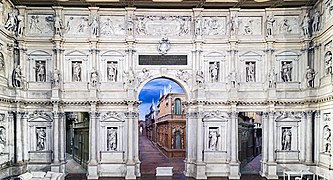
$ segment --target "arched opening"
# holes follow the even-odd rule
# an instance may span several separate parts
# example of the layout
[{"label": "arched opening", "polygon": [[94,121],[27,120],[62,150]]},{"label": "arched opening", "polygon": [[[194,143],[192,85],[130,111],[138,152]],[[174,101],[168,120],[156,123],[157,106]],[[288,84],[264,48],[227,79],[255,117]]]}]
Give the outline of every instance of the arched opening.
[{"label": "arched opening", "polygon": [[187,97],[182,87],[176,82],[171,79],[163,78],[155,78],[155,79],[148,81],[145,85],[140,88],[139,99],[142,102],[139,108],[140,119],[139,124],[139,131],[141,127],[143,132],[139,132],[139,150],[141,165],[141,174],[144,176],[155,175],[156,169],[158,167],[173,167],[173,174],[182,174],[184,170],[184,161],[186,153],[186,111],[184,107],[184,103]]}]

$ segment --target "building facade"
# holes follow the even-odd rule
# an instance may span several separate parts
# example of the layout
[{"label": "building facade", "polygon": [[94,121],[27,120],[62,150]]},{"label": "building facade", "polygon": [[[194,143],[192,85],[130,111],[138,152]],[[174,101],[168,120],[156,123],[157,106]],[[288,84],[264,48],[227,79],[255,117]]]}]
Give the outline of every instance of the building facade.
[{"label": "building facade", "polygon": [[138,141],[138,110],[140,89],[150,80],[162,77],[172,79],[185,90],[186,142],[185,175],[199,179],[217,176],[227,176],[231,179],[240,179],[238,148],[238,112],[262,112],[262,161],[261,176],[274,180],[286,169],[298,171],[307,168],[322,176],[333,178],[331,142],[333,98],[332,87],[333,5],[331,1],[317,1],[309,6],[278,7],[238,8],[212,8],[158,9],[127,7],[102,7],[62,6],[28,4],[24,5],[6,0],[1,0],[0,5],[0,149],[1,178],[29,170],[49,169],[58,172],[65,172],[66,132],[66,113],[88,113],[89,155],[87,178],[91,179],[113,176],[134,179],[141,176]]}]

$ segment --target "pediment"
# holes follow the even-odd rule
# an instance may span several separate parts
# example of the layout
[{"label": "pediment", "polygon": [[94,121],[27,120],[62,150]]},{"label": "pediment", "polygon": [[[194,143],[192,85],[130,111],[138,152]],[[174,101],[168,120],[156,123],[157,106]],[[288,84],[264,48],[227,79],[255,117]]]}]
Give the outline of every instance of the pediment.
[{"label": "pediment", "polygon": [[32,113],[28,113],[28,122],[52,122],[53,120],[53,119],[49,113],[42,111],[36,111]]},{"label": "pediment", "polygon": [[261,57],[262,55],[257,53],[253,51],[248,51],[240,55],[240,57],[245,57],[243,56],[248,57]]},{"label": "pediment", "polygon": [[86,56],[88,55],[80,51],[76,50],[75,50],[73,51],[72,51],[66,54],[65,56]]},{"label": "pediment", "polygon": [[45,51],[39,50],[37,50],[32,52],[28,55],[31,56],[51,56],[51,54]]},{"label": "pediment", "polygon": [[226,55],[222,53],[218,52],[210,52],[206,54],[205,53],[204,57],[211,58],[219,58],[227,56]]},{"label": "pediment", "polygon": [[275,115],[275,121],[280,122],[290,122],[301,121],[301,120],[304,116],[304,112],[277,112]]},{"label": "pediment", "polygon": [[290,51],[285,51],[281,52],[275,56],[298,56],[301,54],[296,53],[298,52]]},{"label": "pediment", "polygon": [[216,110],[218,111],[208,111],[203,113],[203,121],[228,121],[229,117],[229,115],[225,112],[220,111]]},{"label": "pediment", "polygon": [[125,114],[126,113],[120,112],[108,112],[106,113],[101,113],[101,121],[108,122],[124,122],[126,117]]},{"label": "pediment", "polygon": [[101,56],[124,56],[121,52],[115,51],[113,50],[108,51],[104,52]]}]

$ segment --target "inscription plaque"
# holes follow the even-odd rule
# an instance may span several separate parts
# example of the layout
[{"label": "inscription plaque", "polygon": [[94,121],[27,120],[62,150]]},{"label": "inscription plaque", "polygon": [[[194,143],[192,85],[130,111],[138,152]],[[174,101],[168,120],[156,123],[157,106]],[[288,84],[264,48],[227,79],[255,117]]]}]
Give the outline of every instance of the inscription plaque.
[{"label": "inscription plaque", "polygon": [[139,65],[187,65],[187,55],[139,55]]}]

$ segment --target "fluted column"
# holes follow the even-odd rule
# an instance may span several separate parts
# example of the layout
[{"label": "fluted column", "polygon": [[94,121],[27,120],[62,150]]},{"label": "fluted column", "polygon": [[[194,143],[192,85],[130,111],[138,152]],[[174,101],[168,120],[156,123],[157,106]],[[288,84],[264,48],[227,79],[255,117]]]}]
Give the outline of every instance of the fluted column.
[{"label": "fluted column", "polygon": [[313,135],[313,129],[312,116],[313,112],[312,111],[308,111],[310,112],[307,112],[306,129],[306,158],[305,162],[309,164],[311,164],[313,161],[312,157],[313,149],[313,143],[312,139]]},{"label": "fluted column", "polygon": [[23,114],[19,112],[17,112],[16,115],[16,162],[18,163],[22,163],[23,161],[23,149],[22,144],[23,146],[22,139],[22,118]]}]

